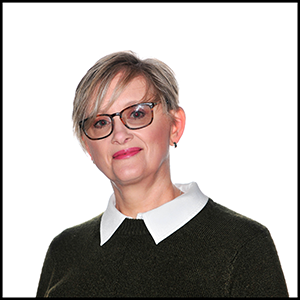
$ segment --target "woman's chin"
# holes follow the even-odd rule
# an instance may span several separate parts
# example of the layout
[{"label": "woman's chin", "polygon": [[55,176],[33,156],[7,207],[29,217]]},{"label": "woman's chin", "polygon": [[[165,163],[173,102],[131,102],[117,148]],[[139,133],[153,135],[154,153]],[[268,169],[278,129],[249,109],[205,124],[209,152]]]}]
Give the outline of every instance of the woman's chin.
[{"label": "woman's chin", "polygon": [[115,182],[124,185],[133,184],[138,182],[142,180],[144,173],[144,171],[145,170],[133,168],[135,169],[130,168],[129,170],[128,168],[124,170],[120,169],[115,171],[117,172],[114,172]]}]

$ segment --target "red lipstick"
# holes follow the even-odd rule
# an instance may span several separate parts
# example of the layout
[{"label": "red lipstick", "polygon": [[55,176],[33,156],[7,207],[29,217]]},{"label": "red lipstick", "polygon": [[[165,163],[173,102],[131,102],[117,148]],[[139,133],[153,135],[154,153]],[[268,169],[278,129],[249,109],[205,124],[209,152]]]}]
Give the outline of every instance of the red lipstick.
[{"label": "red lipstick", "polygon": [[133,148],[129,148],[127,149],[121,150],[117,152],[113,155],[113,159],[125,159],[133,156],[140,152],[142,149],[138,147],[131,147]]}]

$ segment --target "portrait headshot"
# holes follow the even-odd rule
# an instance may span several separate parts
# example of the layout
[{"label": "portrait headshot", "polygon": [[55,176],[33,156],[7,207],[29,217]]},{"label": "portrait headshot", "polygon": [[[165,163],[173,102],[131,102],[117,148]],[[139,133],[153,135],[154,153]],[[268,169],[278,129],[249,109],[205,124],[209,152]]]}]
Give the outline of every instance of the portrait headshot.
[{"label": "portrait headshot", "polygon": [[3,225],[3,297],[297,297],[297,3],[3,3],[3,10]]}]

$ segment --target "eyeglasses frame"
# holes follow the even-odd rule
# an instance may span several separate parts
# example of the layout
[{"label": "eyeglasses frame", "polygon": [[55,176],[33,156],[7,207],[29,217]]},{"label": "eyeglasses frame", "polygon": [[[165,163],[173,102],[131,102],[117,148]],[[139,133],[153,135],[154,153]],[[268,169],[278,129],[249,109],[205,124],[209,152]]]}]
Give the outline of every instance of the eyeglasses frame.
[{"label": "eyeglasses frame", "polygon": [[[150,125],[153,121],[154,116],[153,112],[153,108],[160,103],[156,102],[140,102],[142,103],[137,103],[127,107],[122,110],[122,111],[114,113],[115,114],[97,114],[97,116],[95,117],[102,116],[106,116],[110,118],[112,122],[111,123],[111,129],[110,133],[103,137],[97,138],[93,138],[89,137],[87,133],[84,128],[84,122],[88,120],[90,118],[89,117],[79,122],[79,125],[81,129],[88,138],[92,140],[100,140],[105,138],[111,135],[114,129],[114,122],[113,118],[117,116],[119,116],[121,120],[125,127],[131,130],[136,130],[144,128]],[[141,127],[135,128],[131,128],[127,125],[125,123],[122,118],[122,113],[126,110],[130,108],[141,104],[148,105],[151,109],[151,114],[152,114],[150,123]]]}]

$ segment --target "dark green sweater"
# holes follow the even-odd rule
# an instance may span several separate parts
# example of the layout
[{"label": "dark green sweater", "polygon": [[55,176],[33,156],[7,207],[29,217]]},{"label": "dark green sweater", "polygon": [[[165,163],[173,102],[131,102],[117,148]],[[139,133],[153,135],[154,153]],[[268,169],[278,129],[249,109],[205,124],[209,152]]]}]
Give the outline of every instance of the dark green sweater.
[{"label": "dark green sweater", "polygon": [[276,250],[270,234],[265,227],[222,206],[209,199],[204,209],[181,228],[160,243],[156,245],[145,225],[143,220],[125,219],[121,225],[108,242],[101,246],[99,232],[101,219],[101,215],[89,221],[64,231],[53,240],[47,252],[36,296],[83,297],[238,297],[288,297],[286,284]]}]

